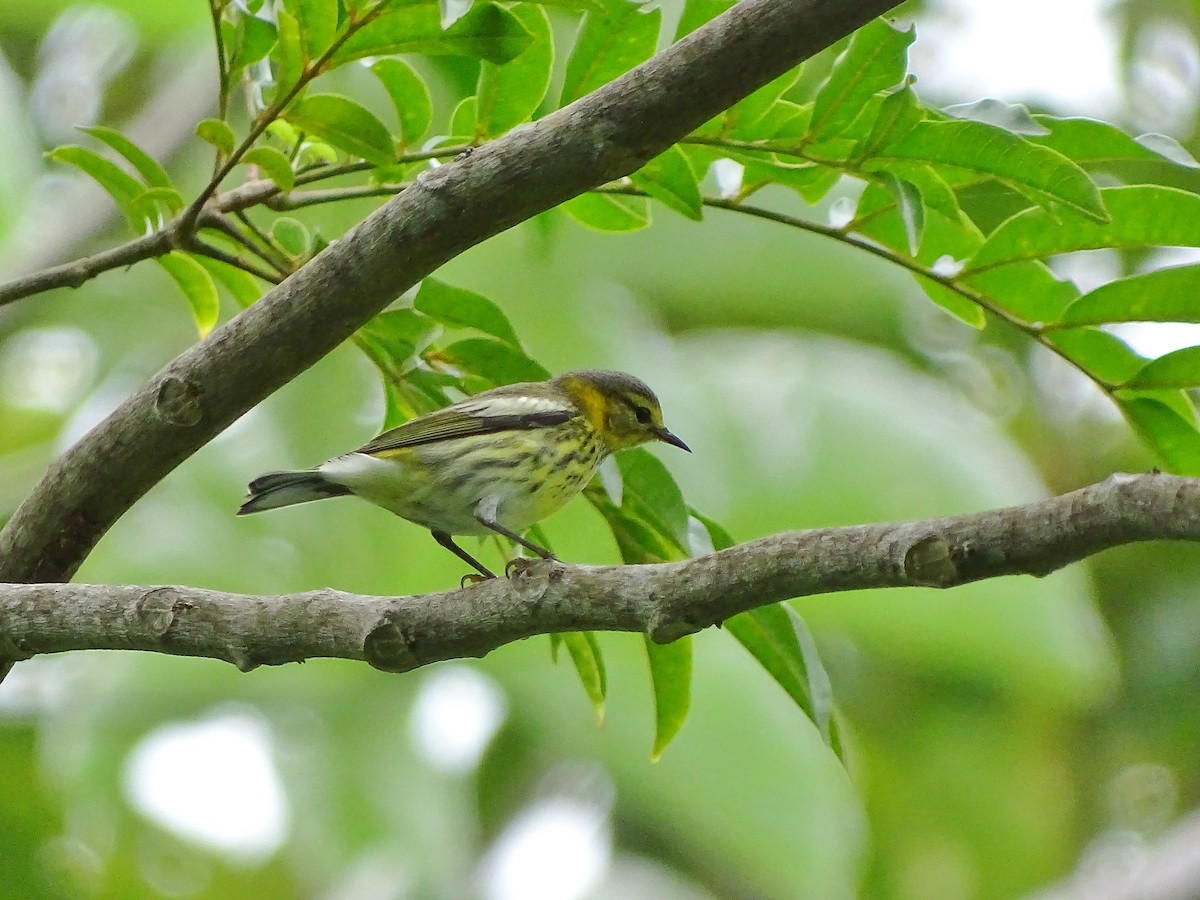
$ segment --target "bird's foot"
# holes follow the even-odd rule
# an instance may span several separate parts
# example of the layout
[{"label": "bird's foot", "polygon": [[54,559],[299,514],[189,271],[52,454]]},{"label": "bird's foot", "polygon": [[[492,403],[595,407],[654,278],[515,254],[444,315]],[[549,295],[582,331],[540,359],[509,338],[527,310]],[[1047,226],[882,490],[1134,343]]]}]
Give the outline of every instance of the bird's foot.
[{"label": "bird's foot", "polygon": [[523,557],[518,557],[511,560],[506,564],[505,573],[513,586],[516,594],[527,602],[535,605],[539,603],[550,583],[553,566],[558,562],[553,558],[548,560]]},{"label": "bird's foot", "polygon": [[550,568],[544,563],[559,563],[558,558],[552,554],[537,558],[517,556],[506,563],[504,571],[505,577],[512,578],[514,574],[518,577],[529,574],[534,570],[540,568]]}]

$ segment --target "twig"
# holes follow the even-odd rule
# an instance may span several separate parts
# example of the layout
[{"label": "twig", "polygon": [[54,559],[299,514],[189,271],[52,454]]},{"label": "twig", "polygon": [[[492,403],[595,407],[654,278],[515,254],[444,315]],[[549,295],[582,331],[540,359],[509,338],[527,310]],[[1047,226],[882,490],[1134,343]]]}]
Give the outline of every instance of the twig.
[{"label": "twig", "polygon": [[175,240],[172,232],[160,230],[105,251],[17,278],[0,286],[0,307],[35,294],[63,287],[77,288],[103,272],[132,265],[143,260],[164,255],[172,250]]},{"label": "twig", "polygon": [[186,242],[185,248],[192,252],[221,262],[225,264],[242,270],[254,276],[271,284],[279,284],[287,274],[265,269],[227,252],[204,241],[198,237],[193,237]]},{"label": "twig", "polygon": [[[293,273],[296,267],[274,242],[264,234],[240,210],[235,214],[246,229],[244,232],[221,214],[208,209],[198,225],[199,229],[208,228],[217,230],[269,265],[284,277]],[[281,277],[274,280],[276,284],[281,281]]]}]

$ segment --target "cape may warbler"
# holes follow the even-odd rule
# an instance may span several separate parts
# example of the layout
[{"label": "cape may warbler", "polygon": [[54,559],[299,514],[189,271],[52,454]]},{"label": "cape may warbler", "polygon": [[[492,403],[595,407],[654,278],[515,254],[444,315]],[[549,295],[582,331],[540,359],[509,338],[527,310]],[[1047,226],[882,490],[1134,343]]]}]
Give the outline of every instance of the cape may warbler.
[{"label": "cape may warbler", "polygon": [[488,578],[494,575],[453,541],[451,535],[501,534],[546,559],[553,554],[520,536],[523,531],[560,508],[588,484],[600,463],[613,452],[657,440],[688,450],[687,445],[664,426],[658,398],[641,380],[621,372],[588,370],[567,373],[544,382],[514,384],[493,389],[407,422],[381,435],[354,452],[331,459],[310,470],[267,473],[251,482],[239,515],[336,496],[355,495],[429,529],[436,541]]}]

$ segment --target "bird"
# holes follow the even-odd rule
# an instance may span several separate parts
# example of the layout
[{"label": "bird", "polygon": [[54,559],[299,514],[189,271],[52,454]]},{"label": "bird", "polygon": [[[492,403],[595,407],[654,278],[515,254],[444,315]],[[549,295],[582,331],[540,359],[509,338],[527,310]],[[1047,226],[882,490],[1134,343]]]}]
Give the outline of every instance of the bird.
[{"label": "bird", "polygon": [[452,536],[500,534],[545,560],[555,555],[522,536],[526,529],[561,508],[590,482],[600,464],[613,453],[657,440],[691,453],[687,444],[665,427],[659,398],[641,379],[620,371],[582,370],[564,373],[545,381],[516,383],[487,390],[388,430],[353,452],[332,458],[309,470],[268,472],[248,483],[248,497],[237,512],[242,515],[338,496],[356,496],[428,529],[437,542],[475,570],[484,580],[496,575],[458,545]]}]

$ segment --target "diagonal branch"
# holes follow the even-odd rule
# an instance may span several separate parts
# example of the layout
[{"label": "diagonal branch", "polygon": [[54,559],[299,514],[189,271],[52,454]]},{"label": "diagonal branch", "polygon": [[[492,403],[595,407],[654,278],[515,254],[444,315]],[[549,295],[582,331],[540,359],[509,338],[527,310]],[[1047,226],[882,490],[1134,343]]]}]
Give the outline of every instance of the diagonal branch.
[{"label": "diagonal branch", "polygon": [[829,528],[783,533],[682,562],[640,566],[581,566],[539,561],[518,568],[511,579],[495,579],[461,590],[418,596],[388,598],[347,594],[330,589],[275,597],[238,595],[194,588],[53,584],[0,584],[0,652],[15,658],[76,649],[144,650],[226,660],[244,669],[317,657],[358,658],[387,671],[407,671],[441,660],[483,655],[510,642],[545,633],[586,630],[643,632],[658,642],[670,641],[759,606],[795,597],[857,589],[911,586],[951,587],[987,578],[1018,574],[1042,575],[1119,544],[1156,539],[1200,541],[1200,479],[1151,474],[1119,475],[1060,497],[985,512],[906,523]]},{"label": "diagonal branch", "polygon": [[626,175],[735,102],[894,5],[892,0],[743,0],[727,12],[622,77],[565,108],[420,176],[412,187],[386,204],[253,306],[176,359],[56,462],[0,533],[0,580],[57,582],[68,580],[101,536],[146,491],[239,416],[337,346],[389,302],[457,254],[588,189]]}]

